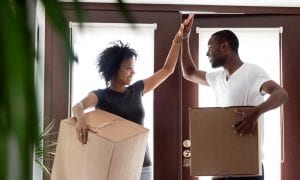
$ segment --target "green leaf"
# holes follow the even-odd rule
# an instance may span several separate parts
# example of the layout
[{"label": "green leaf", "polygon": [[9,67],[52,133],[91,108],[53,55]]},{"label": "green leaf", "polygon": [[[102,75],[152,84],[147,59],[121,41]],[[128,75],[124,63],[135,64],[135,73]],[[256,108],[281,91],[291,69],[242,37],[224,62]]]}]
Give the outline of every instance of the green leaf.
[{"label": "green leaf", "polygon": [[[42,163],[42,159],[51,159],[54,153],[50,150],[57,144],[52,142],[45,142],[46,146],[42,147],[45,137],[51,135],[51,131],[52,127],[46,128],[38,138],[38,126],[37,104],[35,88],[35,47],[33,41],[33,37],[28,19],[30,13],[27,8],[28,3],[32,3],[32,0],[2,0],[0,7],[0,26],[0,82],[1,86],[0,91],[0,179],[6,180],[9,177],[19,174],[19,179],[28,180],[32,180],[33,156],[33,151],[35,146],[35,154],[37,161],[48,174],[50,170]],[[61,6],[58,0],[42,0],[45,9],[46,17],[52,21],[54,27],[61,36],[68,56],[67,60],[78,60],[72,49],[69,28]],[[132,17],[126,4],[119,0],[118,6],[128,21],[132,23],[136,21]],[[76,16],[81,23],[83,20],[83,14],[78,0],[73,0],[76,11]],[[16,147],[15,152],[18,154],[12,154],[9,144],[15,143]],[[15,155],[20,158],[13,162],[8,157]],[[8,169],[11,167],[17,167],[18,171]],[[13,171],[14,174],[6,174]]]},{"label": "green leaf", "polygon": [[127,4],[122,1],[124,0],[117,0],[118,4],[117,4],[120,10],[125,17],[127,21],[128,22],[132,24],[134,28],[134,22],[135,24],[136,20],[130,11]]},{"label": "green leaf", "polygon": [[[34,81],[34,47],[32,42],[32,38],[28,24],[28,14],[25,0],[14,1],[6,0],[2,0],[0,8],[0,22],[1,26],[0,31],[0,37],[1,43],[0,47],[1,69],[1,85],[3,88],[0,92],[0,100],[1,110],[5,115],[1,117],[1,125],[0,129],[4,129],[4,147],[0,150],[8,153],[7,157],[14,156],[21,157],[13,162],[11,159],[4,159],[0,167],[19,167],[19,172],[14,172],[15,174],[20,174],[20,177],[26,180],[32,179],[32,163],[33,145],[37,138],[37,116],[36,99]],[[14,171],[6,169],[8,170],[4,173],[1,169],[3,180],[14,175],[6,173]],[[13,151],[9,148],[13,148],[16,150]],[[9,146],[9,144],[14,144],[14,146]],[[8,161],[12,165],[8,166]]]}]

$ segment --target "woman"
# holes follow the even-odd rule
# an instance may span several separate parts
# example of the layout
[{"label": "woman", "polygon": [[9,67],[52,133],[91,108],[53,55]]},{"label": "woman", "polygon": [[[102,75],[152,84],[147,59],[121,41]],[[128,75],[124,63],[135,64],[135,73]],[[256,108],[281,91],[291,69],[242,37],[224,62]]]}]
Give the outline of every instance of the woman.
[{"label": "woman", "polygon": [[[87,142],[88,136],[88,130],[91,130],[85,122],[85,116],[84,111],[86,108],[95,107],[118,115],[124,118],[143,125],[144,111],[141,98],[144,94],[156,88],[173,73],[176,65],[181,44],[183,28],[189,25],[189,21],[184,21],[174,39],[163,67],[151,76],[146,79],[137,81],[131,85],[131,81],[134,74],[134,62],[137,55],[136,51],[120,41],[116,42],[113,46],[107,48],[102,52],[98,58],[98,72],[104,77],[107,87],[108,88],[91,91],[85,98],[75,105],[73,107],[73,112],[78,121],[77,120],[76,127],[77,137],[80,142],[84,144]],[[151,166],[151,162],[147,153],[146,152],[141,179],[151,179],[151,172],[149,172],[149,167]]]}]

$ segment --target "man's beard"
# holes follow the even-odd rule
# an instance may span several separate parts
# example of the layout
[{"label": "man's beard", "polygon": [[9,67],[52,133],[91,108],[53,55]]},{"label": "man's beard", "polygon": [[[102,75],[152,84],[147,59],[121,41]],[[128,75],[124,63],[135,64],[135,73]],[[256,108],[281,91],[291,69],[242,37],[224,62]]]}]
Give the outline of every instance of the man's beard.
[{"label": "man's beard", "polygon": [[224,65],[225,59],[220,57],[221,58],[215,58],[212,62],[211,66],[213,67],[211,68],[215,68],[222,67]]}]

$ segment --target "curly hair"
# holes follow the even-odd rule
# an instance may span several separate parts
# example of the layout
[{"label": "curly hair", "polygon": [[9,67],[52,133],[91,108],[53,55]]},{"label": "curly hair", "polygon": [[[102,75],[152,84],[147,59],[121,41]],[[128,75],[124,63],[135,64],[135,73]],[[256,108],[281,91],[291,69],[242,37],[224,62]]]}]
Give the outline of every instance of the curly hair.
[{"label": "curly hair", "polygon": [[104,78],[106,83],[106,86],[109,86],[109,84],[112,78],[116,76],[120,67],[121,63],[125,60],[129,58],[137,57],[137,53],[134,49],[130,48],[128,44],[124,44],[119,40],[111,43],[109,43],[113,45],[105,49],[101,52],[97,58],[97,66],[100,76]]}]

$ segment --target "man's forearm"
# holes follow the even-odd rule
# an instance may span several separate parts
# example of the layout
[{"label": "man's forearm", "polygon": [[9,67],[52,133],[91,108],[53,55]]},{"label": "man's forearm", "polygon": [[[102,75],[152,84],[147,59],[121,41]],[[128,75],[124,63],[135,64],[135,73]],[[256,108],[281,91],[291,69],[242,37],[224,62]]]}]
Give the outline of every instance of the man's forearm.
[{"label": "man's forearm", "polygon": [[277,88],[279,89],[276,89],[271,93],[269,98],[258,106],[257,107],[261,113],[261,114],[278,107],[287,101],[288,97],[288,96],[285,90],[281,88]]}]

